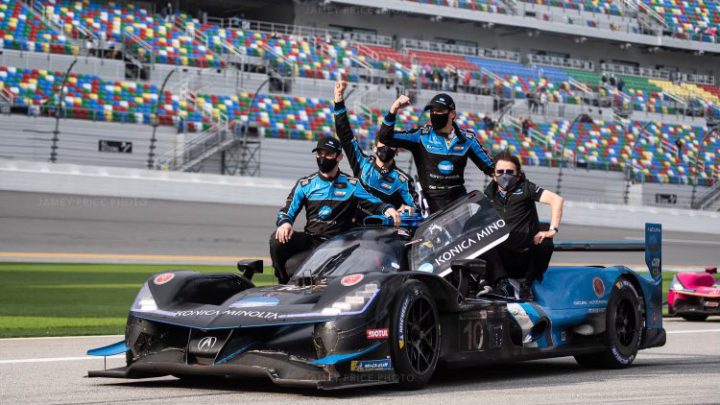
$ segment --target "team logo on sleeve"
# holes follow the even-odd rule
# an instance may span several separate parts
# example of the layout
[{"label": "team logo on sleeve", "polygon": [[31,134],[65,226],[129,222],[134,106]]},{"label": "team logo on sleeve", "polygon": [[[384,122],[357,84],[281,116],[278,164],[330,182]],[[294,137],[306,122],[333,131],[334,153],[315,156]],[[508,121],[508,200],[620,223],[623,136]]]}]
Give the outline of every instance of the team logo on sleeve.
[{"label": "team logo on sleeve", "polygon": [[454,172],[454,166],[452,162],[446,160],[440,162],[437,167],[439,172],[444,175],[448,175]]},{"label": "team logo on sleeve", "polygon": [[330,218],[332,214],[332,208],[328,206],[322,206],[318,212],[318,218],[322,220],[326,220]]}]

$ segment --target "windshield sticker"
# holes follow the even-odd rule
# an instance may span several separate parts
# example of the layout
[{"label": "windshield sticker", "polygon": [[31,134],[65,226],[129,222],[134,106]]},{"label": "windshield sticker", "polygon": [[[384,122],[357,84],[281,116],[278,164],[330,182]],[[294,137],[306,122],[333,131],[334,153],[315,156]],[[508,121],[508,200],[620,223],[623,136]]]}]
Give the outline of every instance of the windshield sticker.
[{"label": "windshield sticker", "polygon": [[354,275],[350,275],[344,276],[341,280],[341,284],[344,286],[348,287],[353,286],[360,282],[364,277],[363,274],[352,274]]},{"label": "windshield sticker", "polygon": [[490,237],[497,231],[505,227],[505,220],[500,219],[492,223],[476,233],[475,235],[471,235],[448,249],[434,259],[436,265],[441,267],[453,260],[456,256],[460,255],[465,251],[471,249],[473,245],[483,242],[484,239]]},{"label": "windshield sticker", "polygon": [[253,307],[274,306],[278,305],[280,299],[273,297],[248,297],[240,300],[229,305],[230,308],[249,308]]},{"label": "windshield sticker", "polygon": [[174,273],[164,273],[155,277],[153,281],[155,285],[162,285],[167,283],[173,279],[175,275]]}]

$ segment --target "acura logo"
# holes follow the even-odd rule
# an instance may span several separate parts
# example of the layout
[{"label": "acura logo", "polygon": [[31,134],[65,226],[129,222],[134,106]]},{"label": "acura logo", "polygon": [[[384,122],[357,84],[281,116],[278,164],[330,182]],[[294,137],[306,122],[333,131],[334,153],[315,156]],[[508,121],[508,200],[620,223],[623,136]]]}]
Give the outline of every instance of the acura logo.
[{"label": "acura logo", "polygon": [[217,342],[217,338],[213,336],[208,336],[210,337],[205,337],[198,342],[197,349],[201,351],[208,351],[212,350]]}]

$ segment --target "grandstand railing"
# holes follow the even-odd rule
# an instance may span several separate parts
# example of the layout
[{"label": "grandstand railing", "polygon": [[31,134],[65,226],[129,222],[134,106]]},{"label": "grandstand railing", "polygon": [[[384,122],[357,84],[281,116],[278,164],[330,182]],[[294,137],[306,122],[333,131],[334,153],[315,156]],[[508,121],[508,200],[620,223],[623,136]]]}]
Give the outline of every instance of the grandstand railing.
[{"label": "grandstand railing", "polygon": [[614,73],[623,75],[659,79],[666,80],[670,80],[671,73],[667,70],[655,69],[618,64],[606,63],[602,63],[600,67],[603,73]]},{"label": "grandstand railing", "polygon": [[427,51],[460,55],[471,56],[478,56],[478,48],[464,45],[450,44],[440,42],[420,40],[406,38],[402,38],[400,42],[401,48]]},{"label": "grandstand railing", "polygon": [[[87,48],[82,41],[88,39],[93,39],[96,37],[88,33],[85,38],[78,38],[65,30],[64,24],[53,19],[48,16],[41,2],[33,0],[31,6],[21,0],[17,1],[24,6],[30,13],[59,34],[63,34],[70,43],[77,48],[81,55],[87,55]],[[77,30],[84,35],[88,31],[79,29]]]},{"label": "grandstand railing", "polygon": [[714,76],[710,75],[698,74],[685,73],[681,72],[676,72],[673,76],[674,80],[682,82],[688,82],[707,85],[714,86],[716,82]]},{"label": "grandstand railing", "polygon": [[557,56],[547,55],[529,54],[529,60],[532,65],[543,65],[552,66],[590,71],[594,71],[595,67],[592,61],[569,58],[565,58]]}]

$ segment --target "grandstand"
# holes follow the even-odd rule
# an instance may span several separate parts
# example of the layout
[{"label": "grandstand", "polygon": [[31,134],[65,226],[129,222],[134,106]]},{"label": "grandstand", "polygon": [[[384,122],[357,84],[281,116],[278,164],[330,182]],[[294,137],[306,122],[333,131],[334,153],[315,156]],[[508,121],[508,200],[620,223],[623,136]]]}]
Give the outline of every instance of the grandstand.
[{"label": "grandstand", "polygon": [[[572,0],[348,1],[294,3],[293,24],[239,18],[214,5],[217,17],[198,12],[201,3],[169,15],[148,3],[53,0],[7,0],[0,7],[3,53],[0,63],[0,108],[20,123],[26,122],[23,116],[61,118],[59,141],[62,146],[62,129],[83,127],[78,120],[95,122],[99,132],[118,124],[134,125],[149,135],[162,127],[162,142],[147,142],[147,160],[147,166],[163,169],[216,171],[219,158],[221,173],[258,174],[263,139],[309,140],[334,133],[331,100],[333,81],[342,78],[355,86],[349,100],[351,122],[366,146],[383,114],[398,93],[410,94],[416,106],[403,112],[398,121],[405,126],[422,125],[421,105],[436,91],[452,93],[460,110],[459,125],[474,128],[489,150],[512,149],[527,165],[554,168],[561,166],[622,173],[628,183],[654,183],[699,186],[698,200],[711,207],[720,195],[720,136],[714,129],[720,120],[718,18],[715,2],[658,0],[640,2]],[[43,159],[35,139],[25,150],[21,136],[0,143],[2,158]],[[527,118],[534,125],[524,134],[521,123]],[[76,58],[81,60],[65,79],[67,69]],[[123,141],[121,131],[111,130],[114,140]],[[175,143],[166,142],[167,133],[177,133]],[[111,164],[123,166],[122,158],[113,158]],[[137,166],[142,159],[134,159],[127,166]],[[60,148],[59,160],[67,159]],[[48,152],[52,137],[46,136]]]}]

